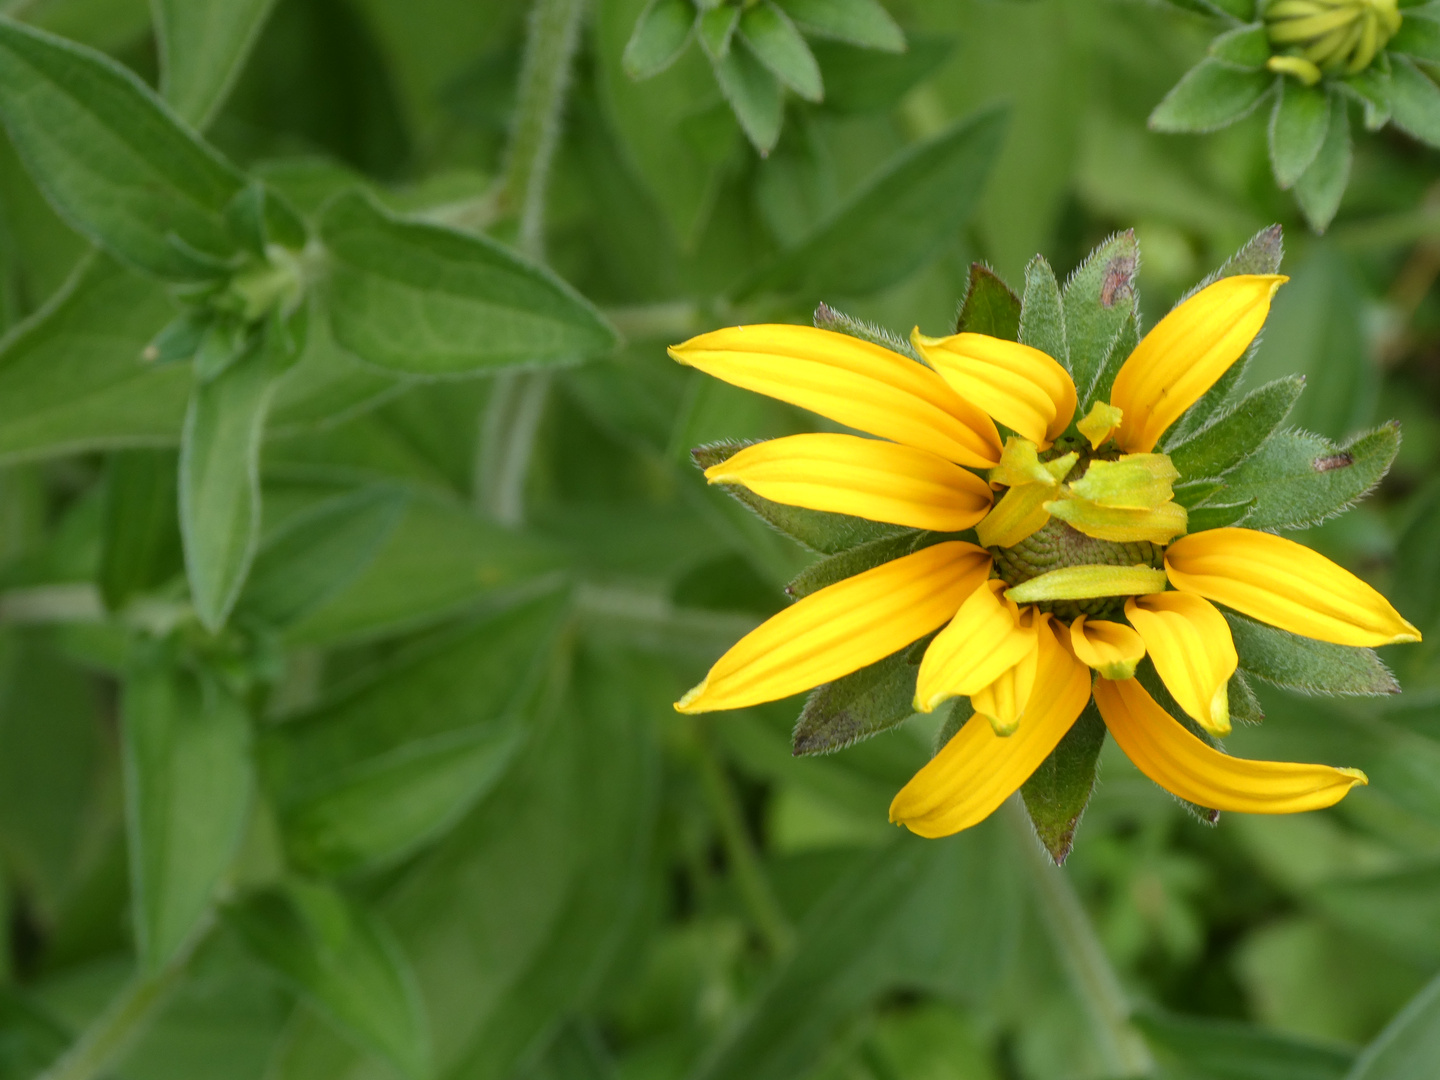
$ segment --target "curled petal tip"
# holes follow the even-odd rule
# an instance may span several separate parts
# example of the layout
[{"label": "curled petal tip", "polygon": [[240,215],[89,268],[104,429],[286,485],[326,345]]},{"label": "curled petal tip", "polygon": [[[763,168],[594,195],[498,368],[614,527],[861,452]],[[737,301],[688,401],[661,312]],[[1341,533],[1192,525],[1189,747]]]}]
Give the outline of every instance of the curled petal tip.
[{"label": "curled petal tip", "polygon": [[1338,771],[1354,778],[1354,784],[1360,786],[1368,786],[1368,776],[1362,771],[1356,768],[1344,767]]},{"label": "curled petal tip", "polygon": [[709,680],[707,678],[685,693],[673,706],[676,711],[683,714],[698,714],[709,710],[698,703],[707,689]]}]

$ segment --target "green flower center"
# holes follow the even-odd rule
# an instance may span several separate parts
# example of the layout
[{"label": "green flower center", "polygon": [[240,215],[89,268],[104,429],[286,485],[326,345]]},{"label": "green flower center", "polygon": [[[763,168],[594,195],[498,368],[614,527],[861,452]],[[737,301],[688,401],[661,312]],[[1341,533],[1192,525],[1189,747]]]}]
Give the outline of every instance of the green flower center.
[{"label": "green flower center", "polygon": [[[1163,546],[1146,540],[1124,542],[1101,539],[1084,534],[1064,521],[1052,518],[1047,524],[1012,547],[991,547],[997,575],[1011,587],[1055,570],[1078,566],[1105,566],[1128,567],[1141,565],[1163,569]],[[1035,603],[1038,608],[1064,619],[1072,619],[1082,614],[1098,618],[1119,618],[1123,613],[1126,596],[1048,600]]]}]

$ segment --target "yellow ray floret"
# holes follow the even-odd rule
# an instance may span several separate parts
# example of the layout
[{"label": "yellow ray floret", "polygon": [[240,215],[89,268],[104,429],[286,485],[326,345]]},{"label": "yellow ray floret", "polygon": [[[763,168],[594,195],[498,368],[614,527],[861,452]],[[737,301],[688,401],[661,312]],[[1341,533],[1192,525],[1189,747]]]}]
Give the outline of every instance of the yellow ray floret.
[{"label": "yellow ray floret", "polygon": [[1094,697],[1109,731],[1123,751],[1145,775],[1175,795],[1205,808],[1261,814],[1283,814],[1324,808],[1340,801],[1354,785],[1369,783],[1360,770],[1321,765],[1258,761],[1232,757],[1208,746],[1160,708],[1134,679],[1116,682],[1101,679],[1095,683]]},{"label": "yellow ray floret", "polygon": [[809,327],[772,324],[726,328],[696,337],[668,351],[673,359],[737,386],[805,408],[857,430],[925,450],[965,466],[988,467],[998,463],[1001,446],[996,426],[982,410],[961,398],[933,371],[885,348],[844,334]]},{"label": "yellow ray floret", "polygon": [[1093,620],[1082,614],[1071,624],[1071,648],[1077,658],[1104,677],[1114,680],[1131,678],[1139,662],[1145,655],[1145,644],[1139,634],[1130,626],[1106,620]]},{"label": "yellow ray floret", "polygon": [[917,327],[911,334],[912,345],[960,396],[980,407],[997,421],[1044,448],[1067,428],[1076,408],[1076,391],[1071,377],[1059,363],[1041,351],[1019,343],[981,334],[965,333],[933,339],[920,334]]},{"label": "yellow ray floret", "polygon": [[899,444],[841,434],[820,433],[789,436],[756,444],[705,470],[709,483],[739,483],[762,497],[786,504],[927,530],[958,532],[975,526],[990,509],[992,495],[988,484],[975,474],[932,453]]},{"label": "yellow ray floret", "polygon": [[1031,699],[1038,668],[1040,635],[1047,632],[1044,628],[1050,616],[1028,607],[1020,616],[1019,625],[1022,630],[1029,630],[1036,645],[1015,665],[1003,673],[993,682],[971,696],[971,703],[976,715],[984,717],[991,725],[997,735],[1008,736],[1016,731]]},{"label": "yellow ray floret", "polygon": [[1015,545],[1045,525],[1051,515],[1044,505],[1059,493],[1061,483],[1079,459],[1075,451],[1047,462],[1039,462],[1036,444],[1027,439],[1012,436],[1006,442],[1000,464],[990,471],[990,483],[1007,486],[1009,490],[977,527],[977,536],[985,547],[1007,547]]},{"label": "yellow ray floret", "polygon": [[1020,626],[1018,608],[1000,597],[1006,585],[1000,581],[991,579],[975,590],[964,602],[950,622],[927,648],[918,673],[914,707],[921,712],[930,712],[948,698],[976,693],[992,683],[1004,672],[1018,663],[1035,647],[1035,630]]},{"label": "yellow ray floret", "polygon": [[827,587],[800,600],[749,633],[719,659],[702,682],[688,692],[674,707],[685,714],[739,708],[785,697],[846,675],[893,653],[942,625],[987,578],[991,563],[989,552],[964,542],[951,540],[896,559]]},{"label": "yellow ray floret", "polygon": [[1230,527],[1200,532],[1180,539],[1166,550],[1165,561],[1170,582],[1179,590],[1194,593],[1292,633],[1344,645],[1371,646],[1422,640],[1419,631],[1402,617],[1378,591],[1318,553],[1288,539],[1248,529]]},{"label": "yellow ray floret", "polygon": [[1114,382],[1110,403],[1122,410],[1123,416],[1116,440],[1123,450],[1148,453],[1163,434],[1246,350],[1265,322],[1274,293],[1288,278],[1278,275],[1237,275],[1220,279],[1174,309],[1146,335],[1122,366]]},{"label": "yellow ray floret", "polygon": [[1227,620],[1212,604],[1198,595],[1176,592],[1165,592],[1133,598],[1126,603],[1125,614],[1141,637],[1162,681],[1181,708],[1211,734],[1222,736],[1229,733],[1228,682],[1239,664]]},{"label": "yellow ray floret", "polygon": [[983,821],[1032,775],[1064,736],[1084,708],[1090,694],[1090,673],[1059,641],[1064,627],[1049,621],[1039,634],[1038,664],[1031,701],[1017,730],[1007,737],[997,735],[984,716],[974,715],[934,758],[915,775],[896,796],[890,807],[890,821],[901,823],[920,836],[937,837],[953,834]]},{"label": "yellow ray floret", "polygon": [[1065,521],[1078,531],[1095,538],[1123,543],[1142,541],[1165,544],[1186,531],[1188,524],[1188,513],[1184,507],[1174,502],[1166,502],[1153,509],[1131,509],[1106,507],[1066,491],[1060,499],[1046,500],[1042,507],[1045,513]]},{"label": "yellow ray floret", "polygon": [[1092,449],[1097,449],[1110,438],[1119,427],[1123,418],[1122,410],[1110,404],[1096,401],[1087,416],[1077,423],[1077,431],[1090,442]]}]

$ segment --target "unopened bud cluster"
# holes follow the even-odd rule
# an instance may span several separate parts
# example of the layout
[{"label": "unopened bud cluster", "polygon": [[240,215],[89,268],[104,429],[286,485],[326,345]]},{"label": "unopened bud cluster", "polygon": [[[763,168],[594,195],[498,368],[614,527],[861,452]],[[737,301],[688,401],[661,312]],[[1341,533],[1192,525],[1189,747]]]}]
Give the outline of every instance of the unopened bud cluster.
[{"label": "unopened bud cluster", "polygon": [[1307,85],[1314,85],[1325,75],[1353,75],[1365,70],[1399,29],[1402,19],[1396,0],[1272,0],[1263,11],[1268,37],[1276,52],[1267,63],[1270,70],[1296,77]]}]

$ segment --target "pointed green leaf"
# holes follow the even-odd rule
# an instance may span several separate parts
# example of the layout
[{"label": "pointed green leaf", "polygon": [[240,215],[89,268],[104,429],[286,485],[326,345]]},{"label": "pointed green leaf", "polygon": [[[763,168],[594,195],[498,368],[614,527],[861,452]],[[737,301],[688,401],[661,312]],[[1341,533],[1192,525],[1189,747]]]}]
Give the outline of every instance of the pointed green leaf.
[{"label": "pointed green leaf", "polygon": [[300,430],[312,430],[326,423],[335,423],[360,413],[400,392],[411,380],[396,373],[364,363],[334,341],[328,315],[318,307],[319,298],[312,298],[312,312],[309,318],[304,351],[277,387],[268,423],[269,431],[288,434]]},{"label": "pointed green leaf", "polygon": [[1174,502],[1188,509],[1198,507],[1225,490],[1226,484],[1220,480],[1201,479],[1178,482],[1174,485]]},{"label": "pointed green leaf", "polygon": [[[790,506],[765,499],[738,485],[720,485],[733,497],[777,530],[809,548],[823,554],[833,555],[866,543],[895,535],[901,527],[872,522],[866,519]],[[702,470],[726,460],[751,443],[743,442],[725,442],[698,447],[691,451],[692,460]]]},{"label": "pointed green leaf", "polygon": [[1195,508],[1188,513],[1188,532],[1192,533],[1239,524],[1244,521],[1254,505],[1253,497],[1241,503],[1219,502]]},{"label": "pointed green leaf", "polygon": [[689,43],[695,22],[695,10],[690,0],[651,0],[637,22],[623,54],[623,68],[630,78],[638,80],[647,79],[664,71],[676,61]]},{"label": "pointed green leaf", "polygon": [[1434,1062],[1440,1059],[1440,975],[1418,993],[1361,1054],[1345,1080],[1417,1080],[1433,1069]]},{"label": "pointed green leaf", "polygon": [[1257,71],[1264,68],[1271,54],[1267,32],[1263,24],[1252,24],[1229,30],[1213,39],[1208,50],[1209,55],[1217,60],[1236,67]]},{"label": "pointed green leaf", "polygon": [[1018,340],[1022,304],[1020,299],[997,274],[981,263],[971,263],[967,290],[956,319],[956,333],[978,333],[1013,341]]},{"label": "pointed green leaf", "polygon": [[1405,12],[1399,29],[1386,45],[1388,52],[1405,54],[1431,62],[1440,62],[1440,15],[1414,10]]},{"label": "pointed green leaf", "polygon": [[902,649],[882,660],[813,690],[805,702],[793,732],[792,745],[795,756],[830,753],[897,726],[912,715],[919,661],[930,636],[916,644]]},{"label": "pointed green leaf", "polygon": [[[1296,199],[1309,224],[1318,232],[1323,232],[1335,216],[1347,185],[1353,156],[1348,112],[1343,95],[1332,94],[1330,104],[1331,114],[1325,138],[1313,161],[1296,182],[1294,188]],[[1436,100],[1440,103],[1440,90]],[[1440,119],[1436,129],[1440,132]]]},{"label": "pointed green leaf", "polygon": [[270,356],[262,343],[212,381],[196,386],[185,422],[180,459],[180,517],[192,602],[201,621],[213,631],[224,624],[243,585],[258,542],[260,522],[259,458],[266,414],[275,383]]},{"label": "pointed green leaf", "polygon": [[1219,477],[1254,453],[1285,419],[1304,388],[1304,376],[1290,376],[1267,384],[1251,392],[1232,409],[1183,441],[1166,450],[1182,478]]},{"label": "pointed green leaf", "polygon": [[1082,408],[1078,410],[1078,418],[1083,416],[1093,398],[1092,390],[1113,344],[1134,314],[1137,297],[1135,283],[1140,253],[1132,229],[1111,237],[1095,249],[1067,280],[1064,291],[1064,327],[1068,356]]},{"label": "pointed green leaf", "polygon": [[171,450],[137,449],[113,453],[107,466],[99,582],[107,608],[114,612],[122,609],[131,597],[165,583],[183,571],[183,555],[178,528],[177,457]]},{"label": "pointed green leaf", "polygon": [[258,959],[272,969],[341,1030],[397,1067],[408,1078],[428,1076],[429,1047],[423,1006],[410,965],[387,926],[376,916],[330,886],[298,881],[251,895],[229,908],[226,916]]},{"label": "pointed green leaf", "polygon": [[883,347],[919,362],[920,358],[909,341],[882,327],[851,317],[822,302],[818,304],[813,314],[813,323],[818,328],[846,334]]},{"label": "pointed green leaf", "polygon": [[1395,124],[1414,137],[1433,146],[1440,146],[1440,87],[1407,56],[1397,56],[1393,59],[1390,98]]},{"label": "pointed green leaf", "polygon": [[842,580],[918,550],[934,535],[893,526],[898,534],[863,543],[820,560],[805,569],[786,588],[787,594],[794,600],[801,599]]},{"label": "pointed green leaf", "polygon": [[758,58],[748,44],[741,42],[738,46],[728,49],[723,56],[711,59],[717,83],[749,140],[762,157],[768,155],[778,141],[784,114],[784,95],[781,83]]},{"label": "pointed green leaf", "polygon": [[1036,255],[1025,268],[1025,283],[1019,327],[1019,341],[1038,349],[1055,359],[1068,370],[1070,366],[1067,343],[1064,305],[1058,282],[1048,262],[1042,256]]},{"label": "pointed green leaf", "polygon": [[1339,84],[1344,90],[1362,103],[1364,111],[1363,121],[1366,131],[1378,131],[1388,123],[1392,114],[1391,94],[1392,80],[1392,66],[1387,53],[1381,52],[1369,66],[1361,72],[1347,77]]},{"label": "pointed green leaf", "polygon": [[809,34],[830,38],[865,48],[897,53],[905,51],[906,41],[903,32],[878,0],[779,0],[781,8]]},{"label": "pointed green leaf", "polygon": [[763,0],[746,9],[739,23],[739,33],[759,60],[788,87],[807,100],[817,102],[823,99],[824,88],[819,65],[792,21],[770,0]]},{"label": "pointed green leaf", "polygon": [[1257,503],[1245,521],[1247,527],[1262,529],[1307,528],[1344,511],[1375,487],[1387,472],[1400,444],[1399,425],[1391,422],[1340,445],[1316,436],[1299,433],[1280,433],[1271,437],[1255,454],[1228,476],[1227,500],[1240,501],[1253,497]]},{"label": "pointed green leaf", "polygon": [[1374,696],[1398,693],[1401,687],[1372,649],[1337,645],[1292,634],[1226,611],[1242,670],[1280,687],[1313,694]]},{"label": "pointed green leaf", "polygon": [[1264,720],[1263,708],[1242,671],[1237,669],[1228,682],[1227,689],[1231,719],[1240,723],[1258,724]]},{"label": "pointed green leaf", "polygon": [[1156,107],[1149,117],[1150,129],[1165,132],[1206,132],[1220,129],[1248,115],[1274,86],[1277,77],[1267,71],[1248,71],[1207,57],[1190,70]]},{"label": "pointed green leaf", "polygon": [[237,249],[223,217],[224,207],[243,186],[243,176],[181,124],[166,105],[130,71],[101,53],[4,19],[0,24],[0,117],[28,168],[58,213],[76,229],[124,261],[166,280],[191,281],[215,276]]},{"label": "pointed green leaf", "polygon": [[898,154],[882,168],[881,172],[806,239],[740,285],[735,296],[744,298],[764,290],[863,296],[892,285],[910,274],[953,238],[973,210],[1001,142],[1007,122],[1004,110],[988,110]]},{"label": "pointed green leaf", "polygon": [[1084,408],[1077,407],[1076,418],[1083,418],[1095,401],[1109,401],[1114,381],[1124,363],[1137,346],[1140,339],[1138,309],[1131,308],[1099,366],[1087,401]]},{"label": "pointed green leaf", "polygon": [[393,371],[436,376],[487,372],[515,365],[545,365],[582,359],[611,349],[616,334],[589,302],[547,270],[526,262],[486,237],[394,216],[361,192],[353,191],[330,201],[323,213],[319,230],[329,253],[328,307],[334,340],[368,362]]},{"label": "pointed green leaf", "polygon": [[702,12],[697,23],[698,35],[707,54],[713,59],[722,59],[729,54],[732,39],[740,17],[739,5],[721,5],[711,6]]},{"label": "pointed green leaf", "polygon": [[243,706],[219,680],[180,669],[157,647],[140,659],[125,680],[122,702],[122,729],[127,831],[136,942],[144,965],[154,971],[186,945],[209,911],[218,885],[230,866],[247,822],[253,787],[249,721]]},{"label": "pointed green leaf", "polygon": [[1352,1048],[1304,1039],[1251,1024],[1228,1020],[1173,1015],[1145,1007],[1132,1017],[1165,1068],[1178,1070],[1177,1075],[1223,1078],[1227,1080],[1343,1080],[1355,1056]]},{"label": "pointed green leaf", "polygon": [[274,0],[152,0],[156,38],[161,60],[161,93],[181,118],[202,131],[225,100],[267,18]]},{"label": "pointed green leaf", "polygon": [[1268,142],[1272,166],[1277,183],[1283,190],[1291,187],[1309,167],[1319,154],[1330,124],[1331,108],[1327,94],[1323,88],[1305,86],[1294,79],[1282,79],[1275,105],[1271,113],[1268,131]]},{"label": "pointed green leaf", "polygon": [[1076,831],[1095,786],[1099,756],[1106,737],[1106,728],[1092,699],[1053,751],[1022,786],[1021,793],[1036,834],[1057,865],[1063,864],[1071,851]]}]

